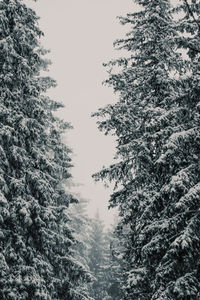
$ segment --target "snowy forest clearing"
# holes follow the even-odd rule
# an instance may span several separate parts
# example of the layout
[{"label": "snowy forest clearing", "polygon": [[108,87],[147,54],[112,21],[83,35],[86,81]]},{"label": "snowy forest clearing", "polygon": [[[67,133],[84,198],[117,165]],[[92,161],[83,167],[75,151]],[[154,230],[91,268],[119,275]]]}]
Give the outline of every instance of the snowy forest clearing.
[{"label": "snowy forest clearing", "polygon": [[92,219],[87,216],[85,207],[88,201],[69,193],[67,188],[71,180],[71,169],[73,162],[70,146],[63,141],[63,135],[72,126],[58,117],[55,112],[64,105],[48,97],[47,91],[56,85],[54,79],[43,75],[49,64],[45,56],[48,52],[39,45],[43,34],[38,25],[38,18],[34,10],[30,9],[23,0],[0,0],[0,64],[1,68],[0,153],[0,299],[5,300],[132,300],[200,300],[200,170],[199,166],[200,142],[199,66],[200,58],[200,3],[196,0],[179,0],[171,8],[169,0],[136,0],[142,9],[119,19],[122,25],[130,24],[129,31],[124,38],[113,43],[116,49],[127,51],[127,55],[111,61],[105,65],[109,75],[104,84],[112,87],[118,99],[92,115],[98,119],[98,128],[106,134],[113,134],[116,139],[115,162],[93,175],[95,180],[113,183],[115,187],[109,201],[110,208],[118,207],[119,215],[112,229],[104,231],[102,222],[98,216]]}]

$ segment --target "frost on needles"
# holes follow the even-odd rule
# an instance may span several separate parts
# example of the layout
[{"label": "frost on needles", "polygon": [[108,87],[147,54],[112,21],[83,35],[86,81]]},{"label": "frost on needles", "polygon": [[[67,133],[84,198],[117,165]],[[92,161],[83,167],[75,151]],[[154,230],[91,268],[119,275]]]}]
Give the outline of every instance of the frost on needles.
[{"label": "frost on needles", "polygon": [[121,219],[118,225],[119,237],[125,248],[123,252],[124,268],[123,291],[125,300],[200,300],[200,187],[199,183],[200,175],[199,161],[200,137],[199,99],[200,91],[200,6],[199,1],[180,1],[178,6],[171,8],[169,0],[139,0],[134,2],[139,4],[141,9],[120,19],[122,25],[129,24],[130,29],[125,38],[115,42],[115,48],[121,50],[127,50],[127,56],[110,62],[106,64],[109,76],[105,83],[113,88],[118,97],[118,101],[114,104],[104,107],[94,114],[98,119],[99,129],[108,134],[114,134],[117,140],[116,155],[118,159],[116,163],[94,175],[97,180],[106,179],[115,183],[116,190],[110,197],[110,207],[118,206]]},{"label": "frost on needles", "polygon": [[5,300],[35,299],[33,300],[89,299],[80,288],[81,284],[90,280],[89,272],[73,257],[71,247],[75,242],[69,224],[68,205],[75,200],[72,195],[66,193],[62,182],[71,176],[69,170],[71,166],[70,149],[62,143],[61,134],[71,126],[55,117],[54,111],[63,105],[48,98],[45,94],[48,88],[55,86],[55,82],[50,77],[40,77],[40,71],[47,69],[49,62],[42,56],[47,52],[40,47],[39,38],[43,35],[37,24],[38,19],[34,11],[28,8],[19,0],[1,0],[0,5],[0,139],[0,299]]}]

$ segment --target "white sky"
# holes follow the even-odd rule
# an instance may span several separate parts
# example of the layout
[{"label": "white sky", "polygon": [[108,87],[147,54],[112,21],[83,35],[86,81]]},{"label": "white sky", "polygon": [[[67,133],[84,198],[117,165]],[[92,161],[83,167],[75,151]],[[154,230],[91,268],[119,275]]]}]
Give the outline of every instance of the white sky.
[{"label": "white sky", "polygon": [[[99,208],[100,217],[109,225],[113,218],[113,211],[108,212],[107,208],[109,196],[113,190],[104,188],[103,183],[94,183],[91,175],[101,169],[103,165],[108,166],[113,162],[114,152],[114,138],[105,136],[98,131],[95,118],[90,117],[91,113],[97,111],[98,108],[103,107],[108,103],[112,103],[115,99],[112,89],[102,86],[102,81],[108,77],[105,69],[101,64],[119,55],[112,45],[115,39],[122,37],[127,30],[127,28],[120,25],[116,17],[133,11],[134,6],[131,0],[41,0],[31,3],[31,5],[41,18],[40,23],[40,28],[44,31],[45,37],[42,41],[42,45],[46,48],[51,50],[50,57],[52,61],[49,75],[55,79],[58,84],[57,88],[51,91],[51,96],[56,100],[62,101],[66,106],[59,115],[67,121],[72,123],[74,129],[68,132],[67,141],[68,145],[72,148],[74,153],[73,160],[74,167],[72,173],[75,183],[82,183],[83,185],[76,189],[83,197],[91,200],[88,207],[88,215],[93,216]],[[31,1],[25,0],[30,5]]]}]

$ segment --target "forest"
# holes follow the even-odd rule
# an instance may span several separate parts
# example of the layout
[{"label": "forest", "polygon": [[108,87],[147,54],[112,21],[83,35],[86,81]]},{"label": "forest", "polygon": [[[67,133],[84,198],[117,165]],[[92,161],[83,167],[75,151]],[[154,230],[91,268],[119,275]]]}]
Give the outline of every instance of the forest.
[{"label": "forest", "polygon": [[98,129],[106,135],[113,135],[116,139],[115,162],[93,174],[94,181],[102,181],[106,184],[112,183],[114,187],[109,200],[109,209],[117,208],[118,214],[111,228],[107,229],[97,212],[93,219],[87,215],[87,200],[80,195],[69,193],[67,187],[73,180],[71,173],[73,166],[72,150],[62,137],[71,128],[71,124],[61,119],[56,112],[63,109],[63,103],[51,99],[47,93],[49,89],[56,86],[56,79],[43,75],[50,63],[46,56],[48,51],[41,46],[41,39],[44,34],[40,28],[37,13],[22,0],[0,0],[0,300],[200,300],[200,73],[200,0],[133,0],[141,8],[118,19],[121,24],[129,29],[123,39],[114,40],[114,48],[123,53],[122,57],[104,63],[107,73],[104,84],[112,89],[117,101],[99,109],[91,116],[96,120]]}]

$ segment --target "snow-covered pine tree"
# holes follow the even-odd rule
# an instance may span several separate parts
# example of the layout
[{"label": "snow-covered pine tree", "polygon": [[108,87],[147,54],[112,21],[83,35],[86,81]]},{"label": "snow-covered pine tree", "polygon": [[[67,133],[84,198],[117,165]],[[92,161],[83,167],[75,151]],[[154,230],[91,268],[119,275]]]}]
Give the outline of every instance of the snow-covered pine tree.
[{"label": "snow-covered pine tree", "polygon": [[[195,54],[195,84],[191,80],[194,75],[194,70],[189,80],[183,80],[182,76],[189,64],[183,64],[183,60],[177,51],[179,38],[177,31],[177,26],[170,13],[170,4],[168,0],[135,0],[137,4],[141,5],[141,10],[121,19],[122,24],[131,24],[131,29],[125,38],[114,43],[120,49],[127,50],[131,54],[126,58],[118,59],[107,64],[109,68],[109,79],[105,82],[114,88],[119,97],[118,102],[99,110],[95,115],[104,119],[98,123],[100,130],[104,130],[106,134],[114,132],[117,137],[117,154],[119,162],[101,171],[95,175],[96,179],[107,179],[121,186],[111,197],[110,202],[110,207],[118,205],[122,219],[121,224],[126,230],[124,245],[126,249],[124,260],[126,264],[125,291],[125,299],[152,300],[174,300],[199,299],[200,295],[199,276],[200,239],[199,190],[199,148],[200,144],[199,133],[199,78],[199,56]],[[193,22],[193,28],[198,31],[198,24]],[[195,43],[199,50],[198,38],[196,34]],[[185,27],[192,25],[185,22]],[[189,84],[193,86],[192,91]]]},{"label": "snow-covered pine tree", "polygon": [[28,8],[19,0],[0,0],[0,7],[0,141],[0,300],[21,300],[32,299],[36,300],[87,299],[78,293],[76,287],[88,274],[71,255],[70,247],[74,242],[68,223],[68,209],[69,203],[74,201],[73,197],[65,192],[61,182],[70,178],[69,167],[71,167],[70,150],[61,141],[62,132],[71,126],[54,117],[54,111],[62,105],[48,98],[45,93],[48,88],[54,86],[55,82],[48,77],[40,77],[40,70],[47,69],[48,63],[43,57],[46,52],[40,47],[39,40],[42,34],[37,24],[38,19],[34,11]]},{"label": "snow-covered pine tree", "polygon": [[72,247],[74,251],[73,257],[76,257],[78,261],[82,263],[85,268],[92,273],[91,278],[91,282],[86,282],[78,287],[80,289],[91,296],[91,299],[99,299],[104,300],[121,299],[120,283],[121,273],[119,253],[119,242],[114,233],[114,227],[104,232],[104,228],[103,223],[100,219],[98,213],[94,219],[87,217],[86,206],[88,202],[80,196],[76,196],[80,201],[70,206],[69,212],[71,220],[71,225],[76,241]]},{"label": "snow-covered pine tree", "polygon": [[74,249],[76,249],[79,254],[81,262],[87,265],[88,263],[88,259],[87,259],[90,242],[91,221],[91,220],[88,216],[86,211],[88,203],[88,201],[79,195],[74,196],[78,199],[78,202],[71,205],[69,210],[71,221],[70,223],[76,239],[76,244],[74,245]]},{"label": "snow-covered pine tree", "polygon": [[[81,195],[76,195],[78,202],[71,205],[69,209],[69,213],[71,221],[70,222],[73,234],[76,240],[72,248],[74,252],[73,253],[73,257],[74,257],[82,264],[83,264],[84,269],[88,269],[88,274],[91,273],[89,269],[89,252],[91,241],[91,237],[90,237],[92,221],[89,217],[88,217],[86,209],[87,210],[88,201],[80,196]],[[78,286],[82,294],[85,293],[85,295],[87,295],[91,294],[90,292],[90,288],[94,279],[95,278],[91,275],[89,280],[82,283],[83,284]],[[88,299],[94,300],[94,298],[90,298]]]},{"label": "snow-covered pine tree", "polygon": [[200,220],[200,207],[199,203],[200,195],[200,116],[200,101],[199,99],[200,91],[200,1],[181,0],[181,5],[177,7],[177,11],[181,12],[180,16],[182,16],[178,22],[178,26],[179,36],[177,40],[177,46],[187,51],[186,66],[187,73],[179,78],[178,89],[178,95],[175,100],[176,106],[180,108],[184,114],[177,119],[176,123],[177,129],[175,133],[171,135],[164,147],[164,150],[157,163],[159,173],[164,167],[166,171],[171,168],[173,172],[169,179],[163,187],[159,195],[165,199],[169,199],[170,203],[166,209],[168,213],[166,222],[161,224],[165,231],[170,231],[170,242],[167,250],[157,270],[157,274],[156,285],[158,286],[171,279],[167,289],[163,293],[161,299],[189,299],[196,300],[200,298],[200,286],[199,282],[200,274],[200,232],[199,228]]},{"label": "snow-covered pine tree", "polygon": [[105,237],[105,248],[104,253],[105,261],[105,265],[103,269],[104,275],[104,280],[105,284],[104,285],[106,289],[108,296],[103,299],[104,300],[121,300],[122,298],[122,288],[121,284],[123,276],[122,257],[123,250],[124,250],[120,243],[116,230],[115,226],[114,224],[111,228],[107,229],[104,235]]},{"label": "snow-covered pine tree", "polygon": [[105,255],[106,249],[104,234],[104,227],[103,223],[99,217],[98,211],[95,217],[95,218],[91,220],[90,242],[88,252],[88,263],[90,270],[94,276],[95,280],[91,285],[90,292],[91,296],[96,300],[103,300],[107,295],[107,284],[105,281],[105,276],[104,269],[105,271],[105,266],[107,263]]}]

